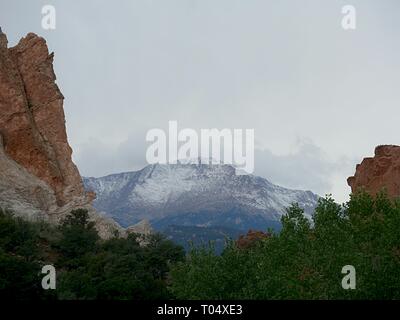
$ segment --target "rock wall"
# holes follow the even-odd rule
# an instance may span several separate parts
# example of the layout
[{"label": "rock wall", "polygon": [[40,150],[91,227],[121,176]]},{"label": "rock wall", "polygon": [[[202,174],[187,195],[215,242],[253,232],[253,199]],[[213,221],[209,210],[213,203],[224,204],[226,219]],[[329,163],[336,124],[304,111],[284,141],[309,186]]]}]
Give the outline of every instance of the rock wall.
[{"label": "rock wall", "polygon": [[8,48],[7,37],[0,30],[0,207],[13,210],[15,214],[30,218],[41,218],[56,223],[72,210],[78,208],[88,209],[91,219],[95,221],[100,235],[104,238],[111,236],[115,231],[124,232],[116,223],[95,211],[91,205],[94,195],[85,192],[79,171],[72,161],[71,157],[72,151],[68,143],[65,125],[63,102],[64,98],[55,82],[56,77],[53,70],[53,54],[49,54],[45,40],[31,32],[13,48]]},{"label": "rock wall", "polygon": [[3,136],[5,151],[10,157],[25,168],[31,173],[48,184],[55,192],[58,204],[62,206],[75,197],[83,195],[84,191],[80,175],[71,158],[72,151],[67,140],[63,107],[63,97],[55,82],[56,78],[53,69],[53,54],[49,54],[45,40],[34,34],[30,33],[14,47],[9,49],[5,47],[0,48],[0,131]]},{"label": "rock wall", "polygon": [[376,147],[374,157],[365,158],[361,163],[356,166],[356,171],[354,176],[348,178],[347,182],[351,188],[353,193],[363,189],[369,193],[374,195],[384,188],[389,196],[393,198],[400,197],[400,146],[390,145],[383,145]]}]

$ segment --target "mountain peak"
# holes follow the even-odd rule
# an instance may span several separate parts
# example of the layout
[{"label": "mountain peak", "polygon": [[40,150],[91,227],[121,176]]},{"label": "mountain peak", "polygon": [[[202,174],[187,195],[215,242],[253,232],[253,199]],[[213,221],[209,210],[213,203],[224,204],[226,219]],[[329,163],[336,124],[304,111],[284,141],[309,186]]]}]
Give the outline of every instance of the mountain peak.
[{"label": "mountain peak", "polygon": [[264,178],[251,175],[237,175],[234,167],[230,165],[186,164],[155,164],[147,166],[139,171],[114,175],[98,178],[84,178],[85,188],[96,192],[97,198],[94,202],[95,207],[111,216],[125,227],[131,225],[148,218],[152,225],[159,226],[182,223],[187,225],[210,226],[220,223],[227,223],[245,229],[249,225],[255,229],[259,223],[266,225],[270,222],[278,223],[286,207],[290,206],[293,202],[297,202],[304,207],[306,213],[310,214],[317,202],[318,196],[310,192],[287,189],[274,185]]}]

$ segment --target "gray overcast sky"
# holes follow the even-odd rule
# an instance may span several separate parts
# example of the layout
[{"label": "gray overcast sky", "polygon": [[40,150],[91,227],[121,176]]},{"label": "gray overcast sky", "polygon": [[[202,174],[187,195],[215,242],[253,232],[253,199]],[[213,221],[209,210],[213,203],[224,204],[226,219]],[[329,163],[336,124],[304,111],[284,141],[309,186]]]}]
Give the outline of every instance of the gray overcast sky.
[{"label": "gray overcast sky", "polygon": [[[74,159],[83,175],[98,176],[122,171],[138,169],[145,165],[145,133],[152,128],[166,128],[169,120],[177,120],[180,128],[254,128],[256,139],[256,173],[286,187],[309,189],[320,194],[332,193],[338,201],[345,201],[350,190],[345,179],[354,172],[356,163],[366,156],[371,156],[377,144],[400,144],[399,128],[400,74],[400,2],[396,0],[354,0],[350,1],[292,0],[217,0],[69,1],[0,0],[0,24],[8,36],[11,46],[30,31],[46,38],[51,51],[55,51],[55,69],[60,87],[65,97],[65,109],[69,139],[74,151]],[[41,29],[41,7],[46,4],[53,4],[57,11],[57,28],[53,32]],[[341,28],[342,5],[353,4],[357,10],[357,30],[346,31]]]}]

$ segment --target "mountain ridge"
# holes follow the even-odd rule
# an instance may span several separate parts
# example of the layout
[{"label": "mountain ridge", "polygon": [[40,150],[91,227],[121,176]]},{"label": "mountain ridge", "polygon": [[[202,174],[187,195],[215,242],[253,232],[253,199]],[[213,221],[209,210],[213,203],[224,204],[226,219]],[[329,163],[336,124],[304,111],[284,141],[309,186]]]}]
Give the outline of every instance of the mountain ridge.
[{"label": "mountain ridge", "polygon": [[296,202],[305,209],[305,213],[310,217],[319,197],[310,191],[293,190],[277,186],[264,178],[252,175],[237,175],[234,167],[230,165],[186,164],[177,164],[155,164],[149,165],[138,171],[124,172],[97,178],[91,177],[82,177],[86,190],[95,192],[97,197],[93,204],[99,210],[104,212],[125,227],[145,219],[149,220],[152,225],[160,225],[157,229],[167,226],[170,219],[171,224],[176,224],[179,220],[181,225],[214,226],[227,224],[238,229],[245,229],[258,226],[268,226],[270,222],[276,222],[280,220],[285,208]]}]

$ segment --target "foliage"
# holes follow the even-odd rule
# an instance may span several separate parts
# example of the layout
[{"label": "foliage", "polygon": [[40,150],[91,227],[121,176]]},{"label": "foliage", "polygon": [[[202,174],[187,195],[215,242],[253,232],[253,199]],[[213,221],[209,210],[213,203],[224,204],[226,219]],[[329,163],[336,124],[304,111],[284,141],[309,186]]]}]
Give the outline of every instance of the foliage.
[{"label": "foliage", "polygon": [[[185,261],[176,264],[171,272],[172,282],[170,290],[177,298],[188,299],[400,299],[400,201],[390,201],[384,192],[374,198],[365,193],[351,195],[351,200],[345,205],[337,205],[330,196],[320,199],[311,222],[305,217],[301,208],[295,204],[289,208],[282,218],[282,231],[278,234],[274,234],[269,238],[258,242],[254,247],[244,250],[231,245],[219,256],[206,249],[194,249]],[[356,270],[356,290],[343,290],[341,283],[344,276],[341,272],[344,265],[353,265]]]},{"label": "foliage", "polygon": [[[57,229],[43,222],[28,222],[14,216],[10,213],[0,211],[0,298],[7,299],[122,299],[163,299],[172,298],[167,289],[167,276],[171,264],[184,259],[184,253],[182,248],[156,234],[149,236],[146,240],[147,246],[140,246],[138,235],[130,234],[126,239],[115,237],[106,241],[100,239],[94,226],[90,221],[86,210],[79,209],[71,212]],[[57,272],[57,285],[56,290],[43,290],[41,286],[42,275],[41,267],[48,264],[54,265]]]},{"label": "foliage", "polygon": [[[353,194],[349,203],[340,206],[329,196],[320,199],[312,219],[307,218],[300,207],[294,203],[282,218],[282,230],[246,249],[239,249],[233,242],[218,256],[213,247],[193,248],[185,258],[183,248],[172,243],[159,234],[154,234],[144,239],[132,233],[126,238],[114,237],[108,240],[100,239],[85,210],[74,210],[57,228],[42,222],[28,222],[0,210],[0,299],[133,299],[137,300],[162,299],[400,299],[400,201],[388,199],[384,192],[372,197],[365,193]],[[47,264],[55,265],[57,272],[57,290],[43,290],[41,286],[41,267]],[[356,290],[343,290],[341,283],[343,278],[342,267],[350,264],[356,268]]]}]

